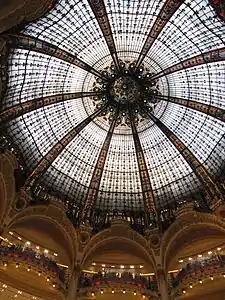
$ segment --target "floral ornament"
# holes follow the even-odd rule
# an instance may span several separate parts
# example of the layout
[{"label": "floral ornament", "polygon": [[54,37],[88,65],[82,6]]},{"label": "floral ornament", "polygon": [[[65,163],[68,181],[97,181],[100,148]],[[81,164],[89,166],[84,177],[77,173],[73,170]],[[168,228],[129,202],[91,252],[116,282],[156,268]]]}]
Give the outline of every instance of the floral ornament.
[{"label": "floral ornament", "polygon": [[135,123],[137,124],[148,118],[143,108],[146,108],[154,114],[156,106],[161,101],[154,96],[160,94],[159,89],[158,80],[152,80],[153,73],[149,73],[147,68],[141,66],[138,70],[138,72],[134,72],[135,66],[135,62],[126,62],[120,61],[120,72],[118,72],[113,64],[103,69],[102,74],[107,78],[107,82],[100,78],[96,78],[91,90],[99,94],[92,97],[93,105],[98,108],[107,102],[108,106],[101,115],[101,116],[105,121],[112,122],[115,112],[119,105],[119,114],[117,120],[116,126],[126,126],[130,127],[130,115],[133,118]]}]

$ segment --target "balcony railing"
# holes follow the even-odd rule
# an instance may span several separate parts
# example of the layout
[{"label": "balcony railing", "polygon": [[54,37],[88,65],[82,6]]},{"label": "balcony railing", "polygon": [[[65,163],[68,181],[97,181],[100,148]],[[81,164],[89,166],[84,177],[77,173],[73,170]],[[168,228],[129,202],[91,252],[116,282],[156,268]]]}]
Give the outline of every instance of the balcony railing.
[{"label": "balcony railing", "polygon": [[80,277],[79,284],[79,288],[91,287],[93,286],[102,285],[113,286],[117,284],[122,285],[131,285],[135,288],[140,288],[151,291],[157,291],[157,285],[156,281],[149,278],[127,272],[118,273],[114,272],[107,272],[103,273],[99,272],[98,274],[94,274],[91,276],[85,276],[84,274]]},{"label": "balcony railing", "polygon": [[39,277],[43,274],[47,276],[47,281],[50,281],[53,285],[56,288],[62,292],[65,290],[66,284],[66,277],[65,270],[59,267],[56,262],[51,258],[37,252],[31,248],[27,247],[24,248],[20,245],[14,245],[6,246],[0,245],[0,261],[5,268],[10,264],[15,264],[15,268],[19,268],[21,266],[26,267],[28,271],[35,271]]},{"label": "balcony railing", "polygon": [[176,295],[181,295],[183,290],[184,294],[188,288],[192,289],[195,284],[203,284],[205,278],[209,278],[212,280],[217,276],[221,276],[225,277],[225,255],[213,255],[212,257],[197,260],[187,264],[174,278],[171,278],[171,287]]}]

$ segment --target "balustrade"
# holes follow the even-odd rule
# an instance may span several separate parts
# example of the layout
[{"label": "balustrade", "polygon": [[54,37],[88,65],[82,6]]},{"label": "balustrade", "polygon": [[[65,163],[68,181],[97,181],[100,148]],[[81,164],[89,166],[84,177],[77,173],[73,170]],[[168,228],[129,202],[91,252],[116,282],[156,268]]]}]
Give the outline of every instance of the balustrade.
[{"label": "balustrade", "polygon": [[204,272],[207,272],[207,275],[210,270],[214,271],[217,270],[221,270],[221,273],[225,267],[225,255],[212,255],[211,257],[197,260],[193,261],[192,262],[187,264],[175,277],[171,279],[171,283],[173,288],[177,287],[178,285],[184,281],[187,277],[195,275],[204,275]]},{"label": "balustrade", "polygon": [[[21,265],[27,264],[28,268],[27,270],[31,271],[31,266],[36,270],[39,276],[40,276],[43,271],[53,279],[59,283],[58,286],[55,284],[53,284],[60,289],[65,283],[65,271],[57,265],[56,261],[52,258],[40,253],[29,247],[22,247],[22,245],[9,245],[11,246],[0,245],[0,260],[5,267],[11,262],[15,263],[15,267],[17,268]],[[47,277],[47,281],[51,280]]]},{"label": "balustrade", "polygon": [[128,284],[132,285],[152,291],[156,291],[157,290],[157,286],[156,281],[152,279],[149,277],[144,277],[140,275],[129,272],[124,272],[120,273],[116,272],[100,272],[96,274],[91,275],[93,276],[82,274],[79,279],[79,287],[82,288],[94,286],[101,284],[111,285],[118,284]]}]

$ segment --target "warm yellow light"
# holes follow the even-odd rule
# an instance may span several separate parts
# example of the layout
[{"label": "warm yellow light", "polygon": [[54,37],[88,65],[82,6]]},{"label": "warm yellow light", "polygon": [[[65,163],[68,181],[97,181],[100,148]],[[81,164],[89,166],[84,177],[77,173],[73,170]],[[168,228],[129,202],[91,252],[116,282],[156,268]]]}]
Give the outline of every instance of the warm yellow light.
[{"label": "warm yellow light", "polygon": [[210,279],[213,280],[214,280],[213,276],[211,274]]},{"label": "warm yellow light", "polygon": [[44,251],[44,253],[48,253],[49,252],[46,248]]},{"label": "warm yellow light", "polygon": [[12,235],[13,235],[13,232],[10,231],[9,234]]},{"label": "warm yellow light", "polygon": [[188,258],[190,262],[192,259],[190,256],[189,258]]},{"label": "warm yellow light", "polygon": [[134,268],[133,264],[132,266],[130,266],[131,269],[135,269]]},{"label": "warm yellow light", "polygon": [[57,253],[53,253],[55,254],[53,255],[57,257],[59,255]]},{"label": "warm yellow light", "polygon": [[222,249],[219,247],[216,249],[219,251]]},{"label": "warm yellow light", "polygon": [[41,248],[38,246],[36,246],[36,249],[39,250]]},{"label": "warm yellow light", "polygon": [[134,296],[136,296],[136,291],[134,291]]},{"label": "warm yellow light", "polygon": [[225,273],[222,273],[222,275],[225,279]]},{"label": "warm yellow light", "polygon": [[93,262],[92,265],[95,266],[97,264]]},{"label": "warm yellow light", "polygon": [[145,299],[145,295],[142,295],[142,298]]},{"label": "warm yellow light", "polygon": [[114,268],[116,266],[112,265],[111,268]]},{"label": "warm yellow light", "polygon": [[201,284],[204,282],[200,279],[199,282]]},{"label": "warm yellow light", "polygon": [[18,237],[18,240],[22,240],[22,238],[20,237]]},{"label": "warm yellow light", "polygon": [[100,293],[103,294],[103,290],[101,290]]},{"label": "warm yellow light", "polygon": [[29,245],[31,244],[30,241],[27,241],[26,244]]},{"label": "warm yellow light", "polygon": [[50,280],[50,278],[48,276],[47,279],[48,283]]},{"label": "warm yellow light", "polygon": [[113,295],[115,292],[113,288],[112,291]]},{"label": "warm yellow light", "polygon": [[140,268],[143,268],[143,265],[140,265]]},{"label": "warm yellow light", "polygon": [[53,285],[52,285],[54,289],[56,286],[54,283]]},{"label": "warm yellow light", "polygon": [[18,262],[17,264],[16,262],[16,268],[20,267],[19,266]]},{"label": "warm yellow light", "polygon": [[123,269],[125,267],[122,265],[119,267]]},{"label": "warm yellow light", "polygon": [[7,285],[5,284],[2,285],[4,286],[2,287],[7,288]]},{"label": "warm yellow light", "polygon": [[41,272],[39,270],[38,275],[39,276],[41,276]]},{"label": "warm yellow light", "polygon": [[28,273],[31,269],[31,267],[28,267],[27,269]]},{"label": "warm yellow light", "polygon": [[198,257],[201,258],[202,256],[202,254],[199,254]]},{"label": "warm yellow light", "polygon": [[19,296],[17,295],[17,294],[13,296],[15,297]]},{"label": "warm yellow light", "polygon": [[179,259],[179,263],[183,263],[183,262],[182,258],[180,261]]},{"label": "warm yellow light", "polygon": [[105,264],[100,265],[103,267],[105,267]]},{"label": "warm yellow light", "polygon": [[183,290],[184,295],[186,292],[186,290]]},{"label": "warm yellow light", "polygon": [[193,286],[192,283],[191,285],[190,283],[189,286],[192,290]]},{"label": "warm yellow light", "polygon": [[126,292],[125,288],[123,291],[124,295]]},{"label": "warm yellow light", "polygon": [[4,265],[6,268],[8,264],[7,263],[6,261],[4,264]]},{"label": "warm yellow light", "polygon": [[95,295],[93,291],[91,294],[92,297]]},{"label": "warm yellow light", "polygon": [[212,251],[208,251],[209,256],[211,253],[212,255]]},{"label": "warm yellow light", "polygon": [[22,291],[18,290],[18,294],[22,294]]}]

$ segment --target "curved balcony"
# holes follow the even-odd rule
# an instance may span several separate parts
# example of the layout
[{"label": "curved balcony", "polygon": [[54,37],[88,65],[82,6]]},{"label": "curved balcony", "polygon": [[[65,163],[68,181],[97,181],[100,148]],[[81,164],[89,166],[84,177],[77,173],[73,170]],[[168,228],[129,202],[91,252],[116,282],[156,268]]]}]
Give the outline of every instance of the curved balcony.
[{"label": "curved balcony", "polygon": [[221,283],[224,287],[225,279],[224,280],[225,275],[225,255],[214,255],[210,257],[193,261],[189,263],[171,280],[171,284],[175,295],[180,296],[189,292],[193,289],[203,285],[204,281],[208,281],[207,287],[210,281],[213,283],[213,281],[221,282],[222,277],[224,281]]},{"label": "curved balcony", "polygon": [[[2,274],[5,279],[7,275],[8,280],[10,280],[10,277],[14,275],[15,277],[15,270],[23,272],[23,274],[28,274],[31,278],[31,273],[41,279],[43,276],[45,281],[51,285],[51,289],[53,289],[60,292],[60,294],[65,294],[66,288],[66,280],[65,271],[57,265],[57,263],[51,258],[39,253],[28,247],[24,248],[20,245],[16,245],[6,246],[0,245],[0,275]],[[24,273],[24,271],[25,270],[28,272]],[[37,281],[37,279],[34,280]]]},{"label": "curved balcony", "polygon": [[123,272],[119,274],[115,272],[102,272],[104,273],[99,272],[99,273],[92,276],[86,276],[82,275],[79,280],[79,295],[85,295],[94,297],[98,294],[103,294],[104,292],[117,293],[121,293],[125,294],[126,292],[130,292],[135,295],[137,294],[142,295],[142,298],[149,297],[157,297],[157,282],[148,278],[133,274],[129,272]]}]

